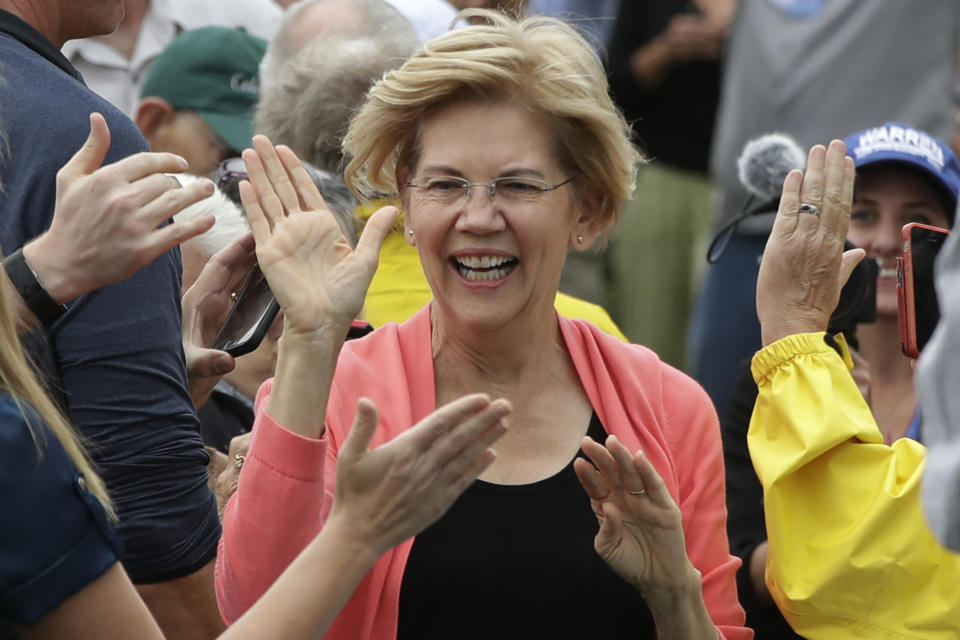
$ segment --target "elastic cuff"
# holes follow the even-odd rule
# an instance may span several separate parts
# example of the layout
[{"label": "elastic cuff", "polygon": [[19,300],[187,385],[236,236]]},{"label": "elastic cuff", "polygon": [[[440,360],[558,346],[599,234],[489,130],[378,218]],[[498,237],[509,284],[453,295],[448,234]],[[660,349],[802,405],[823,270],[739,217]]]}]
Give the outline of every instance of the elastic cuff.
[{"label": "elastic cuff", "polygon": [[802,355],[823,355],[835,357],[839,357],[836,351],[825,342],[825,332],[796,334],[785,337],[769,345],[756,353],[751,362],[751,369],[754,379],[758,385],[781,366]]}]

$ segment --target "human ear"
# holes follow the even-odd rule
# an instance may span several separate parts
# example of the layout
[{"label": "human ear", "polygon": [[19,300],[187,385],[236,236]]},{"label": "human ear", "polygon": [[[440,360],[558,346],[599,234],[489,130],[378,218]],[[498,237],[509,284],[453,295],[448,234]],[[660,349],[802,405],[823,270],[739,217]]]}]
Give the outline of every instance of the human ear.
[{"label": "human ear", "polygon": [[151,96],[141,100],[136,111],[135,122],[141,130],[151,149],[163,148],[162,139],[164,130],[174,117],[175,110],[171,104],[162,98]]},{"label": "human ear", "polygon": [[583,251],[589,249],[603,230],[599,217],[604,205],[604,198],[596,193],[592,193],[583,199],[579,206],[581,213],[579,217],[571,230],[569,241],[570,248],[576,251]]},{"label": "human ear", "polygon": [[600,232],[599,226],[592,216],[582,216],[571,232],[569,240],[569,244],[570,248],[576,251],[583,251],[589,249],[593,244]]}]

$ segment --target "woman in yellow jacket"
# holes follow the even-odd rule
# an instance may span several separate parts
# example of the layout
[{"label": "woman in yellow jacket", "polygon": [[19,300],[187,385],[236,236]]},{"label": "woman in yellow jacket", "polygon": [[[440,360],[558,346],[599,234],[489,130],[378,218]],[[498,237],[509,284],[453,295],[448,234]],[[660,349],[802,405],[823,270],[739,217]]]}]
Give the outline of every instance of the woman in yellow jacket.
[{"label": "woman in yellow jacket", "polygon": [[960,557],[942,548],[926,525],[922,510],[920,484],[925,458],[924,446],[904,438],[888,446],[849,372],[852,362],[844,344],[825,335],[827,321],[838,300],[841,286],[863,254],[862,249],[843,253],[852,200],[854,168],[842,142],[836,140],[828,147],[811,148],[805,175],[796,170],[787,176],[777,218],[765,251],[758,280],[757,305],[764,347],[753,359],[752,371],[760,389],[748,436],[751,455],[763,488],[770,547],[766,570],[767,588],[796,632],[810,639],[911,638],[954,640],[960,636]]}]

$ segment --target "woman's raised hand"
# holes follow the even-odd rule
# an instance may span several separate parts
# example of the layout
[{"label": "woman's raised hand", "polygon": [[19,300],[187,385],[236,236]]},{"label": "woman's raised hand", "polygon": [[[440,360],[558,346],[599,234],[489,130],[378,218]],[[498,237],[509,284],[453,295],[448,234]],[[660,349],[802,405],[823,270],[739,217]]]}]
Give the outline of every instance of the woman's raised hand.
[{"label": "woman's raised hand", "polygon": [[456,400],[438,409],[394,439],[371,450],[369,446],[378,422],[378,411],[372,402],[364,398],[360,399],[354,424],[338,455],[334,502],[328,523],[338,517],[352,532],[355,540],[370,543],[379,555],[419,532],[440,518],[469,485],[495,460],[495,453],[489,447],[506,432],[506,417],[511,411],[510,403],[503,399],[492,401],[485,395],[473,394]]},{"label": "woman's raised hand", "polygon": [[396,214],[396,208],[386,206],[370,217],[355,249],[348,243],[308,173],[292,150],[282,145],[275,148],[266,136],[253,137],[253,149],[246,149],[242,155],[250,179],[240,184],[240,195],[256,241],[258,262],[285,314],[285,333],[309,334],[319,329],[342,329],[344,336],[350,323],[361,310],[367,289],[378,264],[379,250]]},{"label": "woman's raised hand", "polygon": [[846,148],[841,140],[833,140],[827,149],[819,144],[810,149],[805,174],[795,169],[785,178],[778,212],[763,255],[757,282],[757,310],[764,346],[791,334],[824,331],[839,299],[841,289],[856,265],[865,254],[861,248],[843,252],[852,206],[855,169],[852,158],[846,156]]},{"label": "woman's raised hand", "polygon": [[594,543],[597,552],[611,568],[648,598],[700,584],[700,578],[686,554],[681,514],[661,478],[642,452],[632,454],[615,436],[609,435],[605,446],[585,437],[581,448],[594,464],[582,458],[575,459],[574,466],[578,478],[590,497],[591,505],[601,526]]}]

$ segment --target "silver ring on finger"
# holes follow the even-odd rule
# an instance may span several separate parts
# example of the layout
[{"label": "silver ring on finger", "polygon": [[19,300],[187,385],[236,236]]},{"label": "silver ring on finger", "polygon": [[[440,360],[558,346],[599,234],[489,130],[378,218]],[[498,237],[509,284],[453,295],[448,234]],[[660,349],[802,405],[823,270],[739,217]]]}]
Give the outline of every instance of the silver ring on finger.
[{"label": "silver ring on finger", "polygon": [[817,217],[820,215],[819,208],[815,205],[807,203],[802,203],[799,207],[799,212],[811,214]]},{"label": "silver ring on finger", "polygon": [[635,496],[640,497],[644,496],[647,492],[648,491],[644,488],[636,491],[628,490],[628,493]]}]

